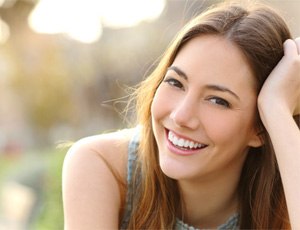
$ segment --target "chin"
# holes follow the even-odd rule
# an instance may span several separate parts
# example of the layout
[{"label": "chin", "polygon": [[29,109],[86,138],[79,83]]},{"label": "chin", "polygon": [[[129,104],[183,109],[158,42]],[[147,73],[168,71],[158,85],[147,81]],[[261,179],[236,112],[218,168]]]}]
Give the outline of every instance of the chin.
[{"label": "chin", "polygon": [[159,156],[159,162],[160,168],[162,171],[166,176],[175,180],[180,180],[192,178],[196,176],[197,172],[193,172],[195,171],[191,168],[187,167],[187,166],[182,160],[178,159],[175,158],[166,154],[162,155],[161,153]]}]

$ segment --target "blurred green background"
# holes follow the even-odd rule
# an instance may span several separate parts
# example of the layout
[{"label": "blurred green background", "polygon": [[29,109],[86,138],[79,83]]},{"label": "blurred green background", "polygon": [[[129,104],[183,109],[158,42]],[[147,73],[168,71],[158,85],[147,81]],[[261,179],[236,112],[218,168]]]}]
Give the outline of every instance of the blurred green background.
[{"label": "blurred green background", "polygon": [[[0,0],[0,229],[63,229],[63,217],[61,193],[61,175],[63,160],[68,148],[66,143],[75,141],[85,136],[97,134],[125,127],[130,116],[124,118],[121,112],[126,105],[127,87],[135,85],[142,80],[153,67],[153,63],[157,60],[178,30],[193,16],[219,0],[69,0]],[[286,17],[295,37],[300,36],[300,17],[298,11],[300,7],[300,0],[270,0],[264,1],[278,8]]]}]

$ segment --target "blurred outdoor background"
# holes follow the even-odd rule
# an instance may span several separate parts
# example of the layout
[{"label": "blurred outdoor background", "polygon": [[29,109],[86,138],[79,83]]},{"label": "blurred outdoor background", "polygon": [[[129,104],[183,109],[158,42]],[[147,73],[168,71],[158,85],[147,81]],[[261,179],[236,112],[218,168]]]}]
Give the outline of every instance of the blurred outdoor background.
[{"label": "blurred outdoor background", "polygon": [[[136,85],[153,68],[153,64],[162,53],[178,30],[190,18],[210,5],[220,1],[206,0],[0,0],[0,229],[63,229],[63,218],[61,194],[61,176],[62,162],[68,148],[56,148],[61,143],[78,140],[83,137],[126,127],[126,123],[121,113],[126,104],[127,87]],[[291,27],[294,37],[300,36],[300,0],[264,0],[282,11]]]}]

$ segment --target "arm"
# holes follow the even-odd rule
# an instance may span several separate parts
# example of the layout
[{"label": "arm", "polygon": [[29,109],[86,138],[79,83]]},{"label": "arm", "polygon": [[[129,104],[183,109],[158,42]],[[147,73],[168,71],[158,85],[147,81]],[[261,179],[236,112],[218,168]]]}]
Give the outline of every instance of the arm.
[{"label": "arm", "polygon": [[113,175],[111,171],[99,155],[100,154],[105,158],[112,168],[124,178],[126,174],[127,152],[127,142],[124,137],[124,133],[120,135],[117,133],[102,135],[84,139],[76,143],[68,152],[64,162],[63,171],[63,201],[64,209],[65,229],[80,230],[87,229],[118,229],[119,217],[119,212],[121,203],[120,192],[117,180]]},{"label": "arm", "polygon": [[277,159],[282,180],[286,198],[290,221],[292,229],[300,229],[300,148],[300,132],[292,116],[299,113],[300,105],[300,40],[299,38],[294,41],[292,40],[287,40],[284,44],[284,56],[272,72],[265,83],[259,95],[258,101],[258,105],[261,118],[271,138]]}]

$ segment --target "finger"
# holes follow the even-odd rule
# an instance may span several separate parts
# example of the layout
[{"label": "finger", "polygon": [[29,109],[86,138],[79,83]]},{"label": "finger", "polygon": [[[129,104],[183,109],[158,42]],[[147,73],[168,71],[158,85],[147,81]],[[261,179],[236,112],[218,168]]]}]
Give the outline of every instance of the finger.
[{"label": "finger", "polygon": [[291,39],[287,39],[283,44],[284,50],[284,55],[287,56],[293,56],[298,55],[298,50],[297,46],[296,41],[295,41]]},{"label": "finger", "polygon": [[299,37],[295,39],[295,42],[297,46],[298,50],[298,55],[300,55],[300,37]]},{"label": "finger", "polygon": [[[295,42],[297,46],[298,51],[298,55],[300,55],[300,37],[299,37],[295,39]],[[295,113],[293,114],[299,115],[300,113],[300,97],[298,103],[296,106]]]}]

